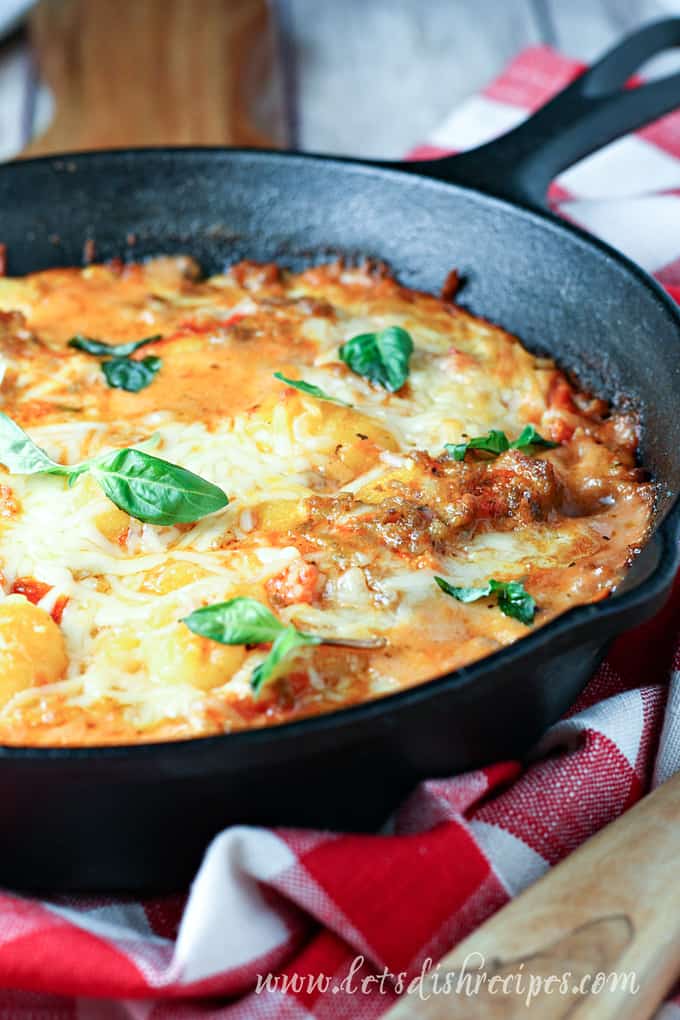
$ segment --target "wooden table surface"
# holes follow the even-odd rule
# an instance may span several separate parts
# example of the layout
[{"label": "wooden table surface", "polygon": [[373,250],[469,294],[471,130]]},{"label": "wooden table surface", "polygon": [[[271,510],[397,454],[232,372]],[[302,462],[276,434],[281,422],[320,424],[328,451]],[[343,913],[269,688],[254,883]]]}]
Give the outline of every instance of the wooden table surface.
[{"label": "wooden table surface", "polygon": [[628,31],[649,20],[680,13],[680,0],[276,0],[276,7],[284,32],[293,144],[301,149],[355,155],[397,157],[426,138],[458,103],[493,78],[518,51],[527,45],[547,43],[588,62]]}]

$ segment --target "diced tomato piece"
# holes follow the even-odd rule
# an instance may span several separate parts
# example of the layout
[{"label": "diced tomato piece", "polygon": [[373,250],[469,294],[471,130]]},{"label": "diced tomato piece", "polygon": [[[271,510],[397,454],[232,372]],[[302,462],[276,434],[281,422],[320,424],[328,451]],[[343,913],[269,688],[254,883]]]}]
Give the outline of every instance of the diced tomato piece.
[{"label": "diced tomato piece", "polygon": [[15,581],[12,587],[12,593],[24,595],[31,603],[36,604],[40,602],[49,592],[52,586],[31,577],[19,577]]},{"label": "diced tomato piece", "polygon": [[[52,586],[31,577],[20,577],[15,580],[11,590],[11,594],[20,594],[27,598],[32,604],[37,604],[52,590]],[[68,601],[68,596],[62,595],[57,598],[50,614],[57,624],[61,623],[63,613]]]},{"label": "diced tomato piece", "polygon": [[272,604],[280,606],[290,605],[303,602],[312,603],[317,590],[319,571],[315,564],[304,561],[295,561],[278,574],[268,580],[265,587]]},{"label": "diced tomato piece", "polygon": [[233,325],[246,317],[246,313],[235,313],[229,317],[225,320],[220,320],[220,325],[224,327],[228,327]]},{"label": "diced tomato piece", "polygon": [[553,408],[577,414],[578,409],[573,399],[571,388],[565,378],[561,373],[557,373],[552,381],[548,395],[548,403]]},{"label": "diced tomato piece", "polygon": [[61,623],[64,610],[69,600],[68,596],[62,595],[57,598],[57,599],[52,610],[51,615],[56,624],[60,624]]},{"label": "diced tomato piece", "polygon": [[198,321],[190,319],[182,321],[178,327],[178,332],[187,332],[200,335],[213,331],[217,329],[227,328],[234,325],[247,316],[244,313],[236,313],[225,319],[218,319],[212,318]]},{"label": "diced tomato piece", "polygon": [[557,419],[555,422],[551,423],[550,430],[551,436],[553,441],[559,443],[563,443],[568,441],[572,438],[575,428],[562,419]]}]

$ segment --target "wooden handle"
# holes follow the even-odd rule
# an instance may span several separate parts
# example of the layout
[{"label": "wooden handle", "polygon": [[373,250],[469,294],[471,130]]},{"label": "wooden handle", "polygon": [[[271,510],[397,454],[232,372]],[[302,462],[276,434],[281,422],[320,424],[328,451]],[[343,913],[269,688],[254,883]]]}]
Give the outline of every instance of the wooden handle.
[{"label": "wooden handle", "polygon": [[85,149],[155,145],[281,145],[286,143],[273,28],[266,0],[110,0],[42,0],[30,20],[32,42],[41,73],[55,96],[55,118],[44,134],[29,145],[22,156]]},{"label": "wooden handle", "polygon": [[[680,773],[594,837],[454,948],[423,981],[423,993],[406,996],[385,1016],[391,1020],[511,1020],[521,1017],[537,1020],[647,1020],[680,973]],[[612,989],[610,982],[599,994],[586,990],[597,973],[628,975],[628,986]],[[544,979],[569,973],[563,994],[554,980],[549,992]],[[447,973],[456,973],[449,994],[438,994]],[[519,973],[524,977],[524,995],[515,992]],[[479,975],[480,987],[478,994],[467,993]],[[535,992],[527,1006],[527,993],[532,977]],[[631,971],[640,990],[631,995]],[[508,993],[503,995],[503,977]]]}]

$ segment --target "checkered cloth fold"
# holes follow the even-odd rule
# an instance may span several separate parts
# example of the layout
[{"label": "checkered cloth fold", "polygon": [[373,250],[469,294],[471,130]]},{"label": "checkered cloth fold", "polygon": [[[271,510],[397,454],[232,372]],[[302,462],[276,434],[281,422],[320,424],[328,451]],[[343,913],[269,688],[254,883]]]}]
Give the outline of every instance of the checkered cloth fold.
[{"label": "checkered cloth fold", "polygon": [[[569,715],[549,731],[527,766],[507,761],[461,776],[424,782],[401,807],[384,835],[354,835],[233,827],[213,840],[189,894],[147,900],[63,897],[40,901],[8,893],[0,894],[0,1011],[5,1020],[124,1020],[182,1020],[196,1016],[234,1020],[377,1018],[396,1000],[394,978],[360,987],[363,976],[384,974],[415,976],[428,956],[436,960],[508,900],[680,767],[680,585],[667,606],[656,619],[619,639]],[[561,176],[550,193],[556,209],[637,260],[680,298],[680,112],[592,156]],[[465,102],[415,155],[422,156],[470,147],[514,125],[577,75],[581,66],[545,47],[524,51],[484,93]],[[662,1008],[656,1020],[680,1020],[680,995]],[[258,974],[274,976],[258,993]]]}]

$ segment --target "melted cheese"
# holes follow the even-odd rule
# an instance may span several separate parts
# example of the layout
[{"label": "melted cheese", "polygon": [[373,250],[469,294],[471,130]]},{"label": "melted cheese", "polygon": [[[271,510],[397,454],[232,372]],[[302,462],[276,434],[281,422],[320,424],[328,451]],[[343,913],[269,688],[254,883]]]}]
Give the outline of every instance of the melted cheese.
[{"label": "melted cheese", "polygon": [[[403,289],[385,273],[330,265],[295,275],[244,263],[224,275],[200,282],[190,259],[162,259],[142,265],[55,270],[0,282],[0,407],[55,459],[69,464],[118,447],[141,445],[217,484],[229,494],[229,506],[191,525],[156,527],[128,518],[85,476],[70,488],[59,476],[2,476],[0,490],[0,565],[4,595],[20,591],[56,620],[68,663],[54,676],[14,684],[0,709],[0,740],[20,744],[86,744],[168,739],[270,724],[374,697],[463,665],[521,637],[528,628],[502,614],[492,599],[464,605],[442,594],[432,579],[440,574],[465,587],[489,580],[522,580],[538,602],[537,626],[573,605],[602,598],[615,587],[649,526],[653,489],[637,479],[635,423],[574,391],[552,362],[529,354],[514,337],[449,303]],[[267,649],[228,649],[191,634],[179,620],[198,607],[246,594],[268,603],[281,619],[318,634],[381,639],[381,647],[365,652],[322,646],[302,652],[259,700],[253,698],[249,678]],[[338,359],[338,346],[351,337],[392,324],[409,330],[415,345],[407,385],[392,395],[352,372]],[[67,346],[74,333],[118,343],[161,334],[141,352],[162,358],[161,370],[148,388],[134,394],[108,387],[97,359]],[[510,452],[493,461],[471,455],[461,465],[443,454],[443,446],[499,428],[514,439],[528,422],[561,445],[532,457]],[[273,379],[274,370],[313,383],[352,408],[312,399]],[[22,678],[35,650],[22,649]]]}]

